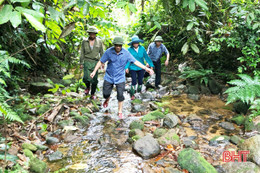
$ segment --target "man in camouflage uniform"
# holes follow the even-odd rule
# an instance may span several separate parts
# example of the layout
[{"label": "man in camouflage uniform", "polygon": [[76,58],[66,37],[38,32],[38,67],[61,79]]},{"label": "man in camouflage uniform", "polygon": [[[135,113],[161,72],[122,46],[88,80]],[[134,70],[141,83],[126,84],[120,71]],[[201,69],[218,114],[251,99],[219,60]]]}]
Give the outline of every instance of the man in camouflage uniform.
[{"label": "man in camouflage uniform", "polygon": [[91,89],[91,99],[95,99],[95,94],[98,82],[98,73],[92,78],[90,77],[90,73],[94,70],[95,66],[102,56],[103,54],[103,44],[101,40],[102,39],[97,38],[96,35],[98,32],[97,28],[91,25],[87,31],[89,33],[89,37],[88,38],[83,40],[81,48],[80,57],[80,66],[81,70],[84,66],[84,74],[83,81],[86,85],[86,87],[85,94],[88,95]]}]

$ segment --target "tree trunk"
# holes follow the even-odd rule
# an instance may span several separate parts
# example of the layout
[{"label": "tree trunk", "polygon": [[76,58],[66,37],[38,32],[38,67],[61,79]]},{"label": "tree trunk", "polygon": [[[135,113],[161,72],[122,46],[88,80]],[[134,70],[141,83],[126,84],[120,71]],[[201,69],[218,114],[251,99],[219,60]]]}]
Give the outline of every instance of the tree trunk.
[{"label": "tree trunk", "polygon": [[144,6],[145,0],[141,0],[141,3],[142,11],[144,11]]}]

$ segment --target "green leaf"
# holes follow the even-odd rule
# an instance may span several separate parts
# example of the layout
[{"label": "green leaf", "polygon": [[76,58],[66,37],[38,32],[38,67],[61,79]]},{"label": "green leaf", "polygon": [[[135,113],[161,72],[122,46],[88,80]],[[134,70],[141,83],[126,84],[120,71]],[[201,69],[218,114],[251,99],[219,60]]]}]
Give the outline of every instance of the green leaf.
[{"label": "green leaf", "polygon": [[189,2],[189,0],[183,0],[183,8],[186,8],[188,6]]},{"label": "green leaf", "polygon": [[117,3],[117,8],[121,8],[127,5],[128,2],[124,1],[120,2]]},{"label": "green leaf", "polygon": [[77,4],[77,1],[75,0],[71,0],[73,1],[69,1],[69,5],[68,3],[64,8],[65,10]]},{"label": "green leaf", "polygon": [[45,26],[41,23],[35,18],[31,15],[26,13],[23,13],[23,14],[34,28],[37,30],[41,30],[42,32],[46,32],[46,30]]},{"label": "green leaf", "polygon": [[59,12],[50,6],[49,5],[48,10],[50,13],[50,17],[57,22],[59,21],[60,17],[60,12]]},{"label": "green leaf", "polygon": [[184,55],[188,52],[189,46],[187,42],[186,42],[183,46],[181,50],[183,54]]},{"label": "green leaf", "polygon": [[208,10],[207,3],[203,0],[195,0],[196,4],[200,6],[202,8],[206,10]]},{"label": "green leaf", "polygon": [[84,6],[85,0],[78,0],[77,3],[79,8],[82,8]]},{"label": "green leaf", "polygon": [[75,76],[73,74],[71,75],[67,75],[63,77],[63,80],[66,80],[71,79]]},{"label": "green leaf", "polygon": [[21,3],[28,3],[32,0],[11,0],[12,3],[20,2]]},{"label": "green leaf", "polygon": [[24,14],[24,13],[29,14],[29,15],[34,17],[37,21],[42,22],[44,17],[45,16],[41,13],[37,11],[21,7],[16,7],[16,11],[17,10]]},{"label": "green leaf", "polygon": [[[18,157],[13,155],[7,154],[6,156],[6,160],[16,163],[16,160],[18,160]],[[0,160],[5,160],[5,155],[3,154],[4,155],[0,154]]]},{"label": "green leaf", "polygon": [[187,30],[191,30],[194,24],[193,22],[190,22],[187,27]]},{"label": "green leaf", "polygon": [[16,28],[20,23],[21,25],[21,13],[17,11],[13,11],[11,17],[10,16],[10,21],[13,27]]},{"label": "green leaf", "polygon": [[195,4],[194,0],[189,0],[189,8],[191,12],[194,12],[195,10]]},{"label": "green leaf", "polygon": [[5,23],[8,22],[12,13],[13,7],[12,5],[3,5],[5,6],[1,9],[0,14],[0,25]]},{"label": "green leaf", "polygon": [[180,1],[181,0],[176,0],[176,5],[179,5]]},{"label": "green leaf", "polygon": [[134,13],[137,12],[136,6],[134,4],[130,3],[128,4],[129,6],[130,11]]},{"label": "green leaf", "polygon": [[194,52],[199,53],[200,53],[200,51],[196,44],[191,44],[191,48],[192,48]]},{"label": "green leaf", "polygon": [[0,0],[0,5],[3,5],[1,4],[5,1],[4,0]]},{"label": "green leaf", "polygon": [[83,8],[83,15],[86,16],[89,12],[89,5],[90,4],[86,3]]}]

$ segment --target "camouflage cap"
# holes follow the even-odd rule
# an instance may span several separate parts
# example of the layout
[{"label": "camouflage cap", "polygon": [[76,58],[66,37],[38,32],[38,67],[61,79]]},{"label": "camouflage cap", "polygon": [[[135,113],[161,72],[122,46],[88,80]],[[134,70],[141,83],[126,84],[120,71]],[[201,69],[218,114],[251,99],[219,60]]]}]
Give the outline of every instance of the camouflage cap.
[{"label": "camouflage cap", "polygon": [[116,36],[113,41],[112,43],[115,45],[115,44],[122,45],[124,44],[124,39],[120,36]]},{"label": "camouflage cap", "polygon": [[92,26],[90,26],[87,31],[89,33],[96,33],[97,34],[98,33],[98,29],[96,27]]}]

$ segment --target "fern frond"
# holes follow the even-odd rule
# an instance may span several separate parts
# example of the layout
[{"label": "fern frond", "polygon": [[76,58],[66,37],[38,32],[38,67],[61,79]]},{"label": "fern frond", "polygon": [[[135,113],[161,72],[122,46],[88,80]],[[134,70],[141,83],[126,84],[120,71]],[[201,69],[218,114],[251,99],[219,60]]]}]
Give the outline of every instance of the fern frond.
[{"label": "fern frond", "polygon": [[17,121],[23,123],[23,122],[17,113],[12,110],[10,106],[6,103],[0,103],[0,111],[3,115],[4,117],[5,115],[5,118],[11,121]]}]

